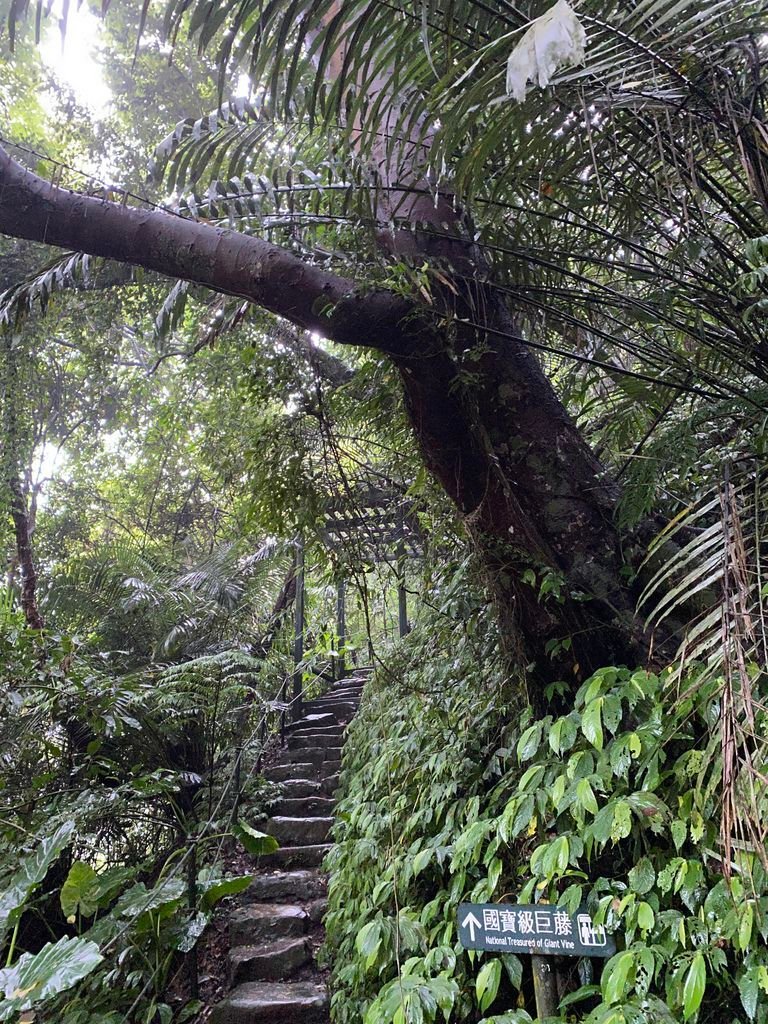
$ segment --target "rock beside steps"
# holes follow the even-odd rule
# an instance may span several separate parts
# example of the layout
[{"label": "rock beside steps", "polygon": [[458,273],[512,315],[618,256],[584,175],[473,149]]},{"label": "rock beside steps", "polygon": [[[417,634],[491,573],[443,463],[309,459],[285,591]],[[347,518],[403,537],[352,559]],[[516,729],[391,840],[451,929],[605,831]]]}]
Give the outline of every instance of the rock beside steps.
[{"label": "rock beside steps", "polygon": [[246,903],[229,915],[229,962],[231,993],[211,1010],[210,1024],[329,1024],[329,998],[314,955],[323,938],[322,920],[326,909],[327,880],[320,869],[330,845],[328,838],[333,821],[334,793],[338,782],[345,728],[357,709],[367,674],[362,670],[339,682],[324,697],[305,702],[301,719],[289,727],[287,744],[277,764],[266,771],[267,778],[282,783],[283,795],[263,829],[278,838],[280,850],[259,860],[258,873],[245,895]]}]

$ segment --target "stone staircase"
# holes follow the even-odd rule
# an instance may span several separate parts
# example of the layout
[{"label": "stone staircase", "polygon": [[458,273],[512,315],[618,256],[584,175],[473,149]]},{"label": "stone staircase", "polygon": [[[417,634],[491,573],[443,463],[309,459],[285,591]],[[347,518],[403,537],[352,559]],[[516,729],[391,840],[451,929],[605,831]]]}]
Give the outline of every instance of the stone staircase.
[{"label": "stone staircase", "polygon": [[314,958],[323,938],[322,920],[326,909],[327,879],[321,870],[323,859],[330,848],[329,833],[333,821],[334,793],[338,785],[345,728],[357,710],[368,671],[358,669],[355,674],[336,683],[325,696],[303,703],[303,717],[288,728],[287,745],[277,763],[265,771],[266,778],[282,783],[282,797],[263,829],[278,838],[280,850],[259,860],[258,873],[245,895],[246,903],[231,913],[229,920],[231,992],[212,1010],[210,1024],[329,1024],[329,997]]}]

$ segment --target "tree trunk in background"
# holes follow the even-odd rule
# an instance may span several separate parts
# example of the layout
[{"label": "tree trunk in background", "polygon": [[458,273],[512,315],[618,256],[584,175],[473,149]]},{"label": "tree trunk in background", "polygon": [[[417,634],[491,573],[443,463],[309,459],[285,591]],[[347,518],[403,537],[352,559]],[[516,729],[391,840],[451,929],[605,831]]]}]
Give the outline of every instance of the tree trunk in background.
[{"label": "tree trunk in background", "polygon": [[544,684],[558,678],[573,680],[601,663],[642,661],[642,636],[620,578],[620,550],[612,519],[617,494],[560,402],[534,356],[517,334],[503,300],[483,279],[486,273],[468,241],[438,237],[457,228],[460,217],[447,200],[418,199],[399,216],[435,226],[435,230],[395,232],[392,252],[437,256],[450,264],[452,277],[427,308],[388,291],[366,291],[352,282],[302,262],[290,252],[259,239],[156,211],[148,212],[58,189],[20,167],[0,150],[0,231],[131,263],[249,299],[303,328],[314,330],[342,344],[361,344],[389,354],[401,376],[408,410],[425,461],[460,510],[489,575],[510,660],[535,665],[530,693],[533,704],[541,711]]},{"label": "tree trunk in background", "polygon": [[27,494],[20,473],[20,448],[19,427],[16,409],[20,384],[12,337],[6,336],[3,353],[2,379],[0,383],[2,402],[3,447],[2,452],[2,486],[6,491],[10,516],[13,524],[17,564],[20,575],[20,589],[21,607],[27,623],[34,629],[43,629],[43,621],[37,606],[37,575],[34,562],[32,542],[33,520]]},{"label": "tree trunk in background", "polygon": [[34,562],[30,518],[27,501],[21,481],[17,475],[8,480],[10,495],[10,510],[14,528],[17,555],[20,572],[21,607],[28,625],[35,629],[42,629],[44,624],[38,609],[36,593],[37,585],[37,575]]}]

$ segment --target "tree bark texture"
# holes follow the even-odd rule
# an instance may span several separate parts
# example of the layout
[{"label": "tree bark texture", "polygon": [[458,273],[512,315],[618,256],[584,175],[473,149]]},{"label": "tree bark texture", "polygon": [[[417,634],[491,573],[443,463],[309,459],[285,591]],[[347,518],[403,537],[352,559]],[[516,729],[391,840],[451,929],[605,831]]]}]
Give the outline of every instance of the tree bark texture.
[{"label": "tree bark texture", "polygon": [[[386,291],[366,291],[351,280],[327,273],[266,241],[159,211],[144,211],[60,189],[30,173],[0,150],[0,231],[133,264],[248,299],[295,324],[340,343],[373,347],[391,356],[401,376],[407,408],[427,465],[458,506],[488,570],[502,624],[515,659],[536,663],[534,704],[542,682],[568,673],[569,679],[608,662],[634,662],[642,657],[642,639],[620,576],[620,549],[612,519],[617,491],[581,437],[528,346],[516,334],[511,317],[499,295],[483,280],[488,269],[479,264],[470,242],[457,239],[460,216],[448,201],[416,200],[404,218],[435,225],[435,230],[396,231],[385,244],[397,255],[408,250],[446,259],[458,284],[436,289],[431,308]],[[559,595],[542,596],[541,584],[548,575]],[[570,651],[551,659],[561,640],[570,640]]]},{"label": "tree bark texture", "polygon": [[18,378],[17,356],[13,348],[13,343],[9,336],[3,348],[3,371],[1,384],[3,441],[2,456],[2,486],[7,491],[8,507],[14,531],[16,562],[20,575],[20,595],[22,611],[29,626],[35,629],[42,629],[44,624],[37,605],[37,575],[34,561],[32,541],[33,523],[33,511],[28,502],[19,467],[19,427],[16,412],[17,392],[20,386]]},{"label": "tree bark texture", "polygon": [[13,476],[9,482],[11,518],[13,522],[17,556],[21,577],[21,607],[27,624],[34,629],[42,629],[44,624],[38,608],[36,595],[37,583],[37,575],[34,562],[30,521],[26,498],[19,476]]}]

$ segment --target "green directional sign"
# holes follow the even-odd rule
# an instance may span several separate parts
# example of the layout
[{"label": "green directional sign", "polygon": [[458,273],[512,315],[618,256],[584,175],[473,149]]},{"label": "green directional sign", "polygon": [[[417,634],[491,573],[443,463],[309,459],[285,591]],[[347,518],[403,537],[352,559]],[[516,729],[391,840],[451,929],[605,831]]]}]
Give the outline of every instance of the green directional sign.
[{"label": "green directional sign", "polygon": [[492,951],[580,957],[611,957],[616,951],[615,941],[602,926],[595,925],[586,908],[580,908],[573,914],[560,907],[546,904],[526,905],[464,903],[460,905],[458,919],[460,942],[464,948]]}]

